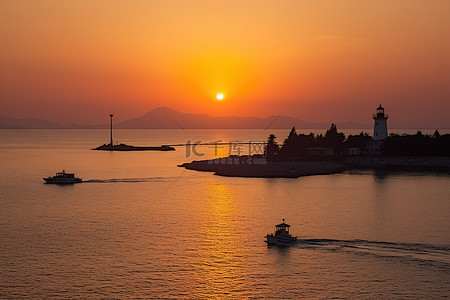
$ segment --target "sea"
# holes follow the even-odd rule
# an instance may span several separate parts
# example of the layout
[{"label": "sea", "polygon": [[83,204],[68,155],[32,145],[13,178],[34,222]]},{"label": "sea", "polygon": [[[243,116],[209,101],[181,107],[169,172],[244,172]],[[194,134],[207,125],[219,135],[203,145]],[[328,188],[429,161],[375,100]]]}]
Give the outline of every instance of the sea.
[{"label": "sea", "polygon": [[[450,173],[359,170],[330,175],[309,176],[297,178],[238,178],[217,176],[212,173],[187,170],[177,165],[195,160],[261,151],[258,145],[273,132],[281,144],[290,130],[114,130],[114,142],[140,146],[153,146],[189,143],[211,143],[207,145],[178,146],[175,151],[108,152],[89,150],[109,141],[109,130],[12,130],[0,130],[0,299],[7,299],[237,299],[433,299],[450,297]],[[284,220],[299,239],[298,243],[290,247],[267,246],[263,238]],[[83,183],[65,186],[45,184],[43,178],[64,170],[84,179]],[[345,132],[356,134],[360,129]]]}]

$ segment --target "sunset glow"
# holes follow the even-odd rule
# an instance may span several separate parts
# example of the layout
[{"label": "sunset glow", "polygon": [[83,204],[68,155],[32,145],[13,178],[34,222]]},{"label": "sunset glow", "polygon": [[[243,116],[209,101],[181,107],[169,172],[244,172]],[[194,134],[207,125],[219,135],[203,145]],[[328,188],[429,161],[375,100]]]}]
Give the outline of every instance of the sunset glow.
[{"label": "sunset glow", "polygon": [[[117,121],[138,117],[155,108],[165,106],[187,113],[202,113],[214,116],[232,115],[265,117],[282,113],[311,122],[343,122],[348,121],[371,122],[370,113],[379,102],[386,103],[392,116],[390,125],[403,124],[437,127],[450,126],[449,120],[450,42],[448,37],[450,1],[392,1],[362,2],[355,0],[317,2],[296,0],[278,2],[264,1],[153,1],[111,2],[102,0],[65,2],[45,0],[41,1],[1,1],[0,6],[0,35],[3,41],[0,56],[0,87],[1,114],[17,118],[36,117],[63,123],[97,124],[107,111],[119,112]],[[220,108],[210,98],[221,90],[227,90],[226,97],[237,101],[224,101]]]}]

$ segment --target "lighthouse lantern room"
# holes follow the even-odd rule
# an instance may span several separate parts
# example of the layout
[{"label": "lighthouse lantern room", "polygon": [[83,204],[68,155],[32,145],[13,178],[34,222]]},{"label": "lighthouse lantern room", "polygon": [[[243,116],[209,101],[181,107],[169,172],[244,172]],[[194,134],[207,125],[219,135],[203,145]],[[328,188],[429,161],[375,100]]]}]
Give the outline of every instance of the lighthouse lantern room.
[{"label": "lighthouse lantern room", "polygon": [[375,122],[374,125],[374,134],[373,138],[375,141],[379,140],[383,140],[387,138],[388,134],[387,133],[387,123],[388,115],[384,113],[384,109],[381,105],[376,109],[376,114],[373,114],[373,118]]}]

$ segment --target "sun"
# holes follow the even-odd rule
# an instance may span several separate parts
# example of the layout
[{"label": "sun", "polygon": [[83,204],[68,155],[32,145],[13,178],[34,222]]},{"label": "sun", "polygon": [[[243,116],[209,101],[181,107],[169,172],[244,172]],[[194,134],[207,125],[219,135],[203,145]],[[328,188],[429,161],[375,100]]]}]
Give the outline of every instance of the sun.
[{"label": "sun", "polygon": [[217,100],[223,100],[224,97],[222,93],[218,93],[216,96]]}]

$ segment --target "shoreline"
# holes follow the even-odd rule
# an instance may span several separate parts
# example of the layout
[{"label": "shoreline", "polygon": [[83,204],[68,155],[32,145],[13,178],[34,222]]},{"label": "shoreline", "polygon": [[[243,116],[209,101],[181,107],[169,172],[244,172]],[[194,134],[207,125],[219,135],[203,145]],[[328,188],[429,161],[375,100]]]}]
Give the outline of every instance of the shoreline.
[{"label": "shoreline", "polygon": [[369,157],[358,156],[352,157],[348,157],[334,161],[329,160],[311,161],[268,161],[262,156],[231,156],[227,157],[208,160],[193,161],[189,163],[184,163],[178,166],[191,170],[209,172],[214,172],[214,175],[233,177],[272,178],[297,178],[302,176],[325,175],[340,173],[345,171],[367,169],[393,171],[425,171],[448,172],[450,175],[450,157],[389,157],[385,156]]},{"label": "shoreline", "polygon": [[297,178],[301,176],[320,175],[325,175],[339,173],[345,170],[344,164],[333,162],[307,162],[303,161],[287,162],[268,161],[263,157],[233,156],[224,158],[220,158],[209,160],[193,161],[190,163],[185,163],[179,166],[187,169],[199,171],[214,172],[214,175],[233,177],[273,178]]},{"label": "shoreline", "polygon": [[365,157],[361,156],[347,157],[343,162],[349,170],[358,169],[390,170],[395,171],[429,171],[446,172],[450,173],[450,157],[440,156],[369,156]]}]

